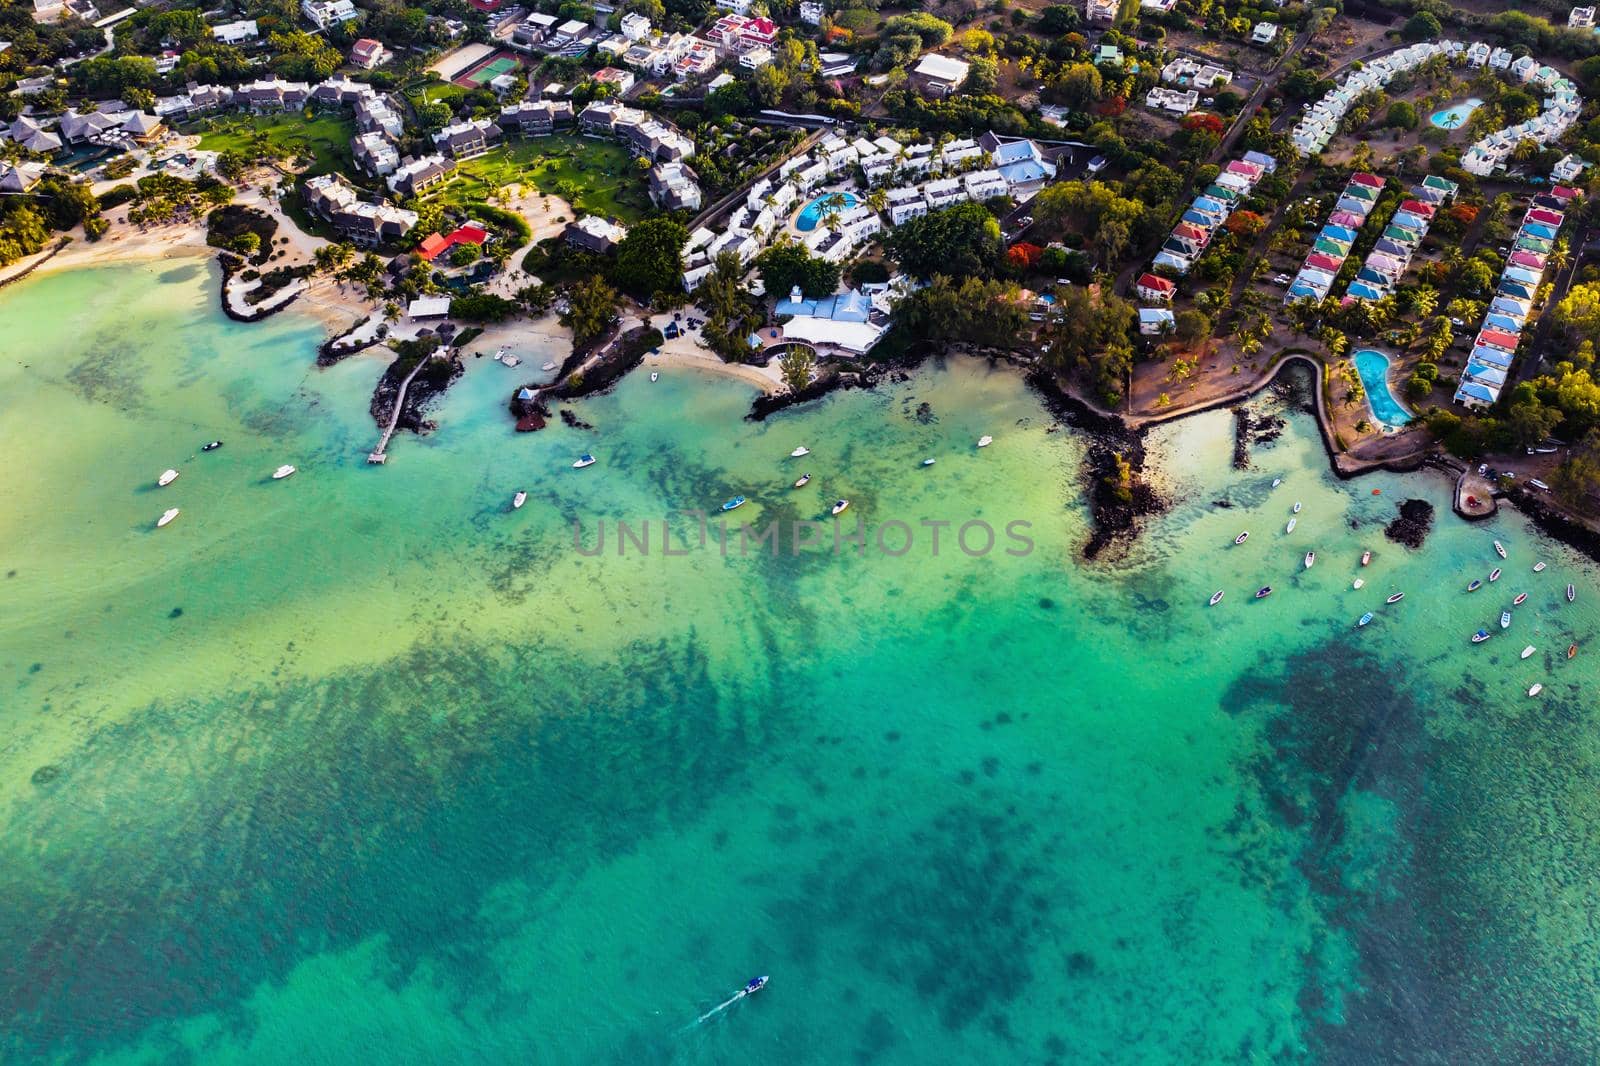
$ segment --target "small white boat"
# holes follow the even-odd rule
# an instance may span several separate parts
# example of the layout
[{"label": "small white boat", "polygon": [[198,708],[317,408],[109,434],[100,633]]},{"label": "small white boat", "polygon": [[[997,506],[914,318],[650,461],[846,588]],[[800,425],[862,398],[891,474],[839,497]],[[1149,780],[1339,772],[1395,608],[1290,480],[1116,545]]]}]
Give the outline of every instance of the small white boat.
[{"label": "small white boat", "polygon": [[1543,686],[1539,683],[1535,683],[1528,691],[1528,695],[1531,697],[1537,697],[1542,691]]},{"label": "small white boat", "polygon": [[1359,578],[1354,579],[1352,587],[1357,590],[1361,589],[1364,585],[1364,579],[1357,577]]},{"label": "small white boat", "polygon": [[1491,571],[1488,579],[1491,583],[1498,580],[1502,573],[1502,569],[1498,567]]},{"label": "small white boat", "polygon": [[1508,629],[1512,619],[1512,616],[1509,610],[1503,610],[1500,617],[1500,627],[1503,629]]},{"label": "small white boat", "polygon": [[1525,659],[1533,655],[1536,649],[1534,645],[1527,645],[1522,651],[1520,657],[1521,659]]},{"label": "small white boat", "polygon": [[1233,544],[1238,545],[1243,544],[1249,536],[1249,531],[1243,531],[1234,539]]},{"label": "small white boat", "polygon": [[650,375],[650,381],[653,383],[657,381],[659,377],[659,372],[652,371]]},{"label": "small white boat", "polygon": [[574,469],[581,469],[593,465],[597,462],[596,458],[591,454],[585,453],[577,460],[572,465]]},{"label": "small white boat", "polygon": [[171,508],[163,513],[158,520],[156,524],[157,528],[164,527],[172,522],[180,513],[179,508]]},{"label": "small white boat", "polygon": [[1405,595],[1402,591],[1389,596],[1386,600],[1386,604],[1394,604],[1400,601]]},{"label": "small white boat", "polygon": [[1304,567],[1307,569],[1313,568],[1315,562],[1316,556],[1314,551],[1308,551],[1304,558]]},{"label": "small white boat", "polygon": [[1573,584],[1569,583],[1566,587],[1566,598],[1569,603],[1575,601],[1576,590]]},{"label": "small white boat", "polygon": [[836,516],[849,507],[850,501],[847,499],[839,499],[833,506],[831,510],[831,514]]},{"label": "small white boat", "polygon": [[554,361],[544,363],[541,369],[547,372],[557,370],[557,365]]},{"label": "small white boat", "polygon": [[504,365],[509,368],[517,367],[521,362],[520,358],[513,355],[507,354],[501,360]]},{"label": "small white boat", "polygon": [[804,446],[799,446],[792,450],[789,457],[801,457],[810,454],[810,449]]},{"label": "small white boat", "polygon": [[1531,478],[1528,482],[1529,485],[1536,489],[1546,491],[1550,490],[1548,484],[1537,478]]},{"label": "small white boat", "polygon": [[1491,635],[1487,630],[1480,629],[1471,637],[1471,642],[1475,644],[1480,644],[1490,639]]},{"label": "small white boat", "polygon": [[519,490],[514,495],[512,502],[513,509],[519,509],[525,504],[527,497],[527,491]]},{"label": "small white boat", "polygon": [[1292,533],[1296,527],[1297,523],[1297,518],[1291,518],[1286,525],[1285,530],[1286,534]]},{"label": "small white boat", "polygon": [[1537,573],[1542,572],[1546,569],[1548,563],[1541,561],[1534,564],[1533,571]]},{"label": "small white boat", "polygon": [[1507,553],[1502,543],[1497,540],[1493,541],[1493,547],[1500,558],[1505,559],[1507,558]]},{"label": "small white boat", "polygon": [[1282,483],[1282,478],[1274,478],[1271,483],[1271,487],[1275,488],[1280,486]]},{"label": "small white boat", "polygon": [[1299,501],[1297,501],[1293,504],[1292,511],[1295,515],[1296,514],[1300,513],[1302,509],[1302,503]]},{"label": "small white boat", "polygon": [[977,448],[984,448],[990,445],[993,441],[993,436],[985,435],[980,437],[977,443]]},{"label": "small white boat", "polygon": [[800,478],[795,481],[793,487],[797,489],[805,486],[811,479],[811,475],[808,473],[804,473]]},{"label": "small white boat", "polygon": [[1222,600],[1225,594],[1223,590],[1219,590],[1211,597],[1208,603],[1208,606],[1215,606]]},{"label": "small white boat", "polygon": [[935,465],[936,459],[930,457],[923,460],[921,464],[924,467]]},{"label": "small white boat", "polygon": [[273,480],[282,480],[296,473],[297,468],[289,464],[284,464],[277,468],[271,476]]},{"label": "small white boat", "polygon": [[1526,601],[1529,595],[1525,592],[1517,595],[1513,601],[1513,606],[1519,606]]},{"label": "small white boat", "polygon": [[1361,565],[1364,567],[1370,564],[1372,554],[1370,550],[1364,550],[1361,559]]},{"label": "small white boat", "polygon": [[159,487],[164,487],[170,484],[179,477],[179,472],[175,469],[166,469],[159,477],[157,483]]},{"label": "small white boat", "polygon": [[1363,627],[1367,625],[1373,620],[1374,616],[1372,612],[1366,612],[1358,619],[1357,626],[1359,627]]}]

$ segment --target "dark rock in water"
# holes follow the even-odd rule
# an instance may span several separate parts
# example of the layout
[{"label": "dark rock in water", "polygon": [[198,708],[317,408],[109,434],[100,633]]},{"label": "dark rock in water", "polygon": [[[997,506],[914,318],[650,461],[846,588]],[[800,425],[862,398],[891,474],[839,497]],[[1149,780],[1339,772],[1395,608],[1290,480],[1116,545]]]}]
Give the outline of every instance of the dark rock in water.
[{"label": "dark rock in water", "polygon": [[183,609],[180,607],[174,607],[169,613],[169,618],[175,619],[181,617],[183,614]]},{"label": "dark rock in water", "polygon": [[563,408],[559,410],[559,415],[564,424],[572,428],[587,430],[593,430],[594,426],[577,417],[570,408]]},{"label": "dark rock in water", "polygon": [[1212,500],[1212,506],[1223,509],[1231,509],[1232,505],[1231,500],[1221,499],[1221,500]]},{"label": "dark rock in water", "polygon": [[1055,604],[1054,600],[1048,597],[1041,597],[1038,602],[1039,607],[1048,610],[1055,608]]},{"label": "dark rock in water", "polygon": [[62,772],[60,768],[52,765],[44,765],[35,770],[30,779],[32,784],[39,786],[47,785],[59,778]]},{"label": "dark rock in water", "polygon": [[1234,469],[1247,469],[1250,464],[1250,445],[1254,421],[1247,407],[1241,404],[1232,408],[1235,419],[1235,443],[1233,459]]},{"label": "dark rock in water", "polygon": [[1165,506],[1152,487],[1139,477],[1144,467],[1145,451],[1141,437],[1126,438],[1120,450],[1107,443],[1096,443],[1090,447],[1085,460],[1085,474],[1094,526],[1084,550],[1085,558],[1094,559],[1113,542],[1136,535],[1139,517],[1161,513]]},{"label": "dark rock in water", "polygon": [[1391,540],[1413,549],[1420,549],[1431,528],[1434,511],[1433,506],[1425,500],[1409,499],[1400,503],[1400,516],[1385,527],[1385,535]]},{"label": "dark rock in water", "polygon": [[918,404],[915,413],[915,417],[918,423],[926,425],[933,421],[932,407],[930,403],[925,401]]}]

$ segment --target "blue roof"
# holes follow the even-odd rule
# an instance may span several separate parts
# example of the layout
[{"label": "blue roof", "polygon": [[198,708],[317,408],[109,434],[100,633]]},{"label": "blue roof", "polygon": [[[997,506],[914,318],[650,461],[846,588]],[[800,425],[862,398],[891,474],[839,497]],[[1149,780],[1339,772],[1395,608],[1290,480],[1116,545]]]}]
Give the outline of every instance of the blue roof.
[{"label": "blue roof", "polygon": [[1025,161],[1040,161],[1041,155],[1036,144],[1030,140],[1017,140],[1000,144],[990,153],[992,162],[995,167]]},{"label": "blue roof", "polygon": [[1526,234],[1530,234],[1548,239],[1554,239],[1557,233],[1557,228],[1534,222],[1530,222],[1523,225],[1521,232]]},{"label": "blue roof", "polygon": [[1507,372],[1502,369],[1476,363],[1471,363],[1467,368],[1467,375],[1473,379],[1495,385],[1503,385],[1507,379]]},{"label": "blue roof", "polygon": [[1520,332],[1522,323],[1517,319],[1505,314],[1490,313],[1485,320],[1485,325],[1515,333]]},{"label": "blue roof", "polygon": [[1288,292],[1289,299],[1312,298],[1320,299],[1326,292],[1305,280],[1296,281],[1290,288]]},{"label": "blue roof", "polygon": [[1188,210],[1181,216],[1183,221],[1209,228],[1215,225],[1215,218],[1192,210]]},{"label": "blue roof", "polygon": [[845,293],[816,300],[803,299],[797,302],[790,299],[777,301],[774,313],[796,317],[806,317],[845,322],[865,323],[869,320],[871,309],[870,299],[855,289]]},{"label": "blue roof", "polygon": [[1497,391],[1475,382],[1464,381],[1459,387],[1455,395],[1457,399],[1466,398],[1476,399],[1488,403],[1493,403],[1497,397]]},{"label": "blue roof", "polygon": [[1032,159],[1029,159],[1001,165],[996,167],[1008,183],[1013,185],[1024,184],[1044,180],[1049,174],[1041,163]]},{"label": "blue roof", "polygon": [[1407,246],[1388,238],[1379,238],[1374,247],[1376,251],[1380,251],[1390,255],[1401,256],[1409,256],[1412,250]]},{"label": "blue roof", "polygon": [[1353,243],[1357,235],[1356,231],[1347,227],[1329,223],[1321,231],[1322,235],[1348,243]]},{"label": "blue roof", "polygon": [[1421,216],[1411,212],[1399,211],[1392,217],[1391,224],[1401,226],[1407,229],[1415,230],[1420,233],[1425,232],[1428,226],[1428,221]]},{"label": "blue roof", "polygon": [[1191,205],[1192,209],[1217,215],[1225,215],[1227,211],[1227,205],[1217,200],[1202,196],[1196,198]]},{"label": "blue roof", "polygon": [[1511,366],[1512,358],[1510,354],[1489,346],[1481,345],[1474,348],[1470,358],[1475,362],[1485,363],[1504,368]]},{"label": "blue roof", "polygon": [[1381,298],[1383,294],[1380,290],[1364,282],[1359,281],[1352,284],[1349,289],[1349,295],[1356,298],[1377,300]]}]

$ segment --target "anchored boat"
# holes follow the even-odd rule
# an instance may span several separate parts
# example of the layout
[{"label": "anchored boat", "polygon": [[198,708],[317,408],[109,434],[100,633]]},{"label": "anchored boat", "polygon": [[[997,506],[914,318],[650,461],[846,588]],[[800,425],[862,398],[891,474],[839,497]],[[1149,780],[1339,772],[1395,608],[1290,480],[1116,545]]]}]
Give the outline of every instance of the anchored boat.
[{"label": "anchored boat", "polygon": [[1297,501],[1293,504],[1292,511],[1295,514],[1301,513],[1302,505],[1301,501]]},{"label": "anchored boat", "polygon": [[598,460],[591,454],[585,453],[571,465],[575,469],[581,469],[595,464]]},{"label": "anchored boat", "polygon": [[732,498],[727,501],[721,506],[721,510],[725,512],[733,510],[744,505],[747,501],[745,497],[741,495]]},{"label": "anchored boat", "polygon": [[1372,612],[1367,612],[1362,615],[1357,624],[1358,627],[1364,627],[1372,621],[1374,616]]},{"label": "anchored boat", "polygon": [[273,480],[282,480],[296,473],[296,467],[289,464],[284,464],[277,468],[271,476]]},{"label": "anchored boat", "polygon": [[790,457],[801,457],[810,454],[810,449],[802,445],[797,447],[790,452]]},{"label": "anchored boat", "polygon": [[1513,606],[1519,606],[1525,602],[1529,595],[1525,592],[1517,595],[1513,601]]},{"label": "anchored boat", "polygon": [[1511,623],[1512,617],[1510,611],[1506,610],[1503,610],[1500,616],[1500,625],[1502,629],[1507,629]]},{"label": "anchored boat", "polygon": [[1545,561],[1539,561],[1534,565],[1533,570],[1535,573],[1542,572],[1546,569],[1547,565]]},{"label": "anchored boat", "polygon": [[512,502],[513,509],[519,509],[525,504],[527,497],[527,492],[519,489],[514,495]]},{"label": "anchored boat", "polygon": [[1487,641],[1490,637],[1490,633],[1484,629],[1480,629],[1471,638],[1471,643],[1478,644]]},{"label": "anchored boat", "polygon": [[1235,538],[1233,544],[1238,545],[1242,544],[1249,538],[1249,531],[1243,531]]},{"label": "anchored boat", "polygon": [[835,516],[841,513],[849,507],[850,500],[841,498],[833,506],[830,513]]},{"label": "anchored boat", "polygon": [[207,452],[215,450],[221,447],[223,443],[221,440],[213,440],[202,446],[202,451]]},{"label": "anchored boat", "polygon": [[1223,590],[1219,590],[1213,594],[1208,603],[1208,606],[1215,606],[1222,600],[1225,594]]},{"label": "anchored boat", "polygon": [[1473,592],[1481,588],[1483,583],[1481,579],[1473,579],[1467,587],[1466,591]]},{"label": "anchored boat", "polygon": [[1498,580],[1502,573],[1502,569],[1498,567],[1491,571],[1488,581],[1493,582]]},{"label": "anchored boat", "polygon": [[1255,599],[1262,599],[1270,595],[1273,591],[1272,586],[1264,586],[1255,593]]},{"label": "anchored boat", "polygon": [[1569,583],[1566,587],[1566,598],[1569,603],[1575,601],[1576,590],[1573,584]]},{"label": "anchored boat", "polygon": [[1507,558],[1507,553],[1502,543],[1497,540],[1493,541],[1493,547],[1500,558],[1505,559]]},{"label": "anchored boat", "polygon": [[1364,579],[1357,577],[1359,578],[1354,579],[1352,588],[1358,590],[1364,586]]},{"label": "anchored boat", "polygon": [[1391,595],[1386,599],[1386,603],[1392,605],[1402,600],[1405,594],[1402,592]]},{"label": "anchored boat", "polygon": [[796,489],[804,487],[811,479],[811,475],[808,473],[804,473],[800,478],[796,480],[793,486]]},{"label": "anchored boat", "polygon": [[1520,658],[1525,659],[1533,655],[1536,649],[1532,644],[1525,647],[1521,653]]},{"label": "anchored boat", "polygon": [[170,484],[179,477],[179,472],[175,469],[168,469],[159,476],[157,483],[159,487],[164,487]]},{"label": "anchored boat", "polygon": [[1292,517],[1287,523],[1285,530],[1286,534],[1292,533],[1296,527],[1297,519]]},{"label": "anchored boat", "polygon": [[993,441],[993,436],[985,435],[980,437],[977,443],[977,448],[984,448],[990,445]]},{"label": "anchored boat", "polygon": [[158,520],[156,524],[157,528],[161,528],[166,526],[172,522],[180,513],[179,508],[171,508],[163,513]]},{"label": "anchored boat", "polygon": [[1305,554],[1304,561],[1304,568],[1309,569],[1314,565],[1316,558],[1315,551],[1309,551]]},{"label": "anchored boat", "polygon": [[1372,553],[1370,550],[1364,550],[1361,559],[1361,565],[1364,567],[1370,564]]}]

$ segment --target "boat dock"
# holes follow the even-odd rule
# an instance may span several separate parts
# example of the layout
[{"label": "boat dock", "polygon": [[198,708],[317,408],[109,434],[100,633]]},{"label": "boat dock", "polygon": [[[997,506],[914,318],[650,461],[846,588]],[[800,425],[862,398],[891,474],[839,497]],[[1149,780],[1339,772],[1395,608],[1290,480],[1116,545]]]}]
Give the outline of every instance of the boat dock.
[{"label": "boat dock", "polygon": [[386,463],[386,450],[397,427],[404,405],[407,389],[417,374],[432,356],[419,360],[403,380],[399,386],[390,420],[383,432],[375,449],[367,456],[368,464],[381,465]]},{"label": "boat dock", "polygon": [[1497,505],[1495,498],[1496,486],[1487,477],[1479,475],[1470,469],[1463,472],[1458,479],[1453,502],[1456,513],[1466,520],[1478,520],[1490,517],[1496,513]]}]

